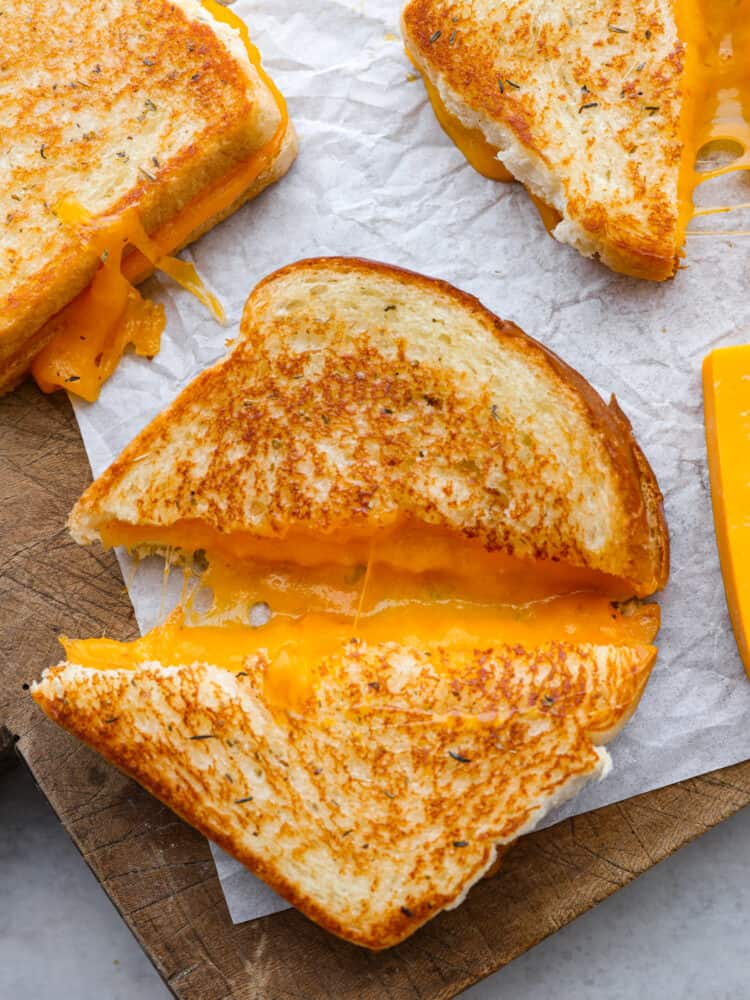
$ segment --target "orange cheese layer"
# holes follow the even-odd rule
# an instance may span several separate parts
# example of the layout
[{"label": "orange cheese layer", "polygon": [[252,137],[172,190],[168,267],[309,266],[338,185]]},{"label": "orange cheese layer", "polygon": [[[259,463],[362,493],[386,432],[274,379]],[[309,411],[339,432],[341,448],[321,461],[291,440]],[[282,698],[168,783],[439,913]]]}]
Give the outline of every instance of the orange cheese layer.
[{"label": "orange cheese layer", "polygon": [[[213,0],[201,0],[214,17],[239,31],[254,67],[275,98],[280,114],[279,126],[267,144],[209,188],[150,236],[146,235],[134,210],[129,210],[114,220],[98,220],[92,243],[103,261],[90,286],[49,322],[55,333],[32,365],[32,374],[42,390],[48,392],[63,387],[89,401],[97,399],[101,386],[114,371],[126,347],[132,343],[137,353],[150,357],[158,353],[164,322],[163,310],[143,300],[133,287],[158,267],[207,306],[220,322],[224,312],[215,297],[208,292],[192,264],[170,256],[208,223],[229,209],[270,165],[279,151],[289,124],[285,100],[263,68],[258,51],[250,41],[246,25],[239,17]],[[60,220],[83,230],[92,228],[90,217],[81,206],[77,214],[68,208]]]},{"label": "orange cheese layer", "polygon": [[354,629],[351,620],[330,615],[308,615],[297,619],[278,614],[265,625],[254,627],[248,624],[190,625],[178,611],[165,623],[131,643],[108,639],[63,639],[67,657],[73,663],[105,669],[127,669],[148,661],[157,661],[166,666],[204,662],[235,672],[241,669],[249,656],[262,651],[273,662],[282,651],[294,652],[302,659],[319,660],[333,653],[353,638],[372,644],[394,642],[423,649],[446,648],[492,648],[504,644],[517,644],[529,648],[551,641],[624,645],[649,645],[654,637],[658,623],[652,606],[646,606],[631,620],[616,612],[611,613],[611,625],[605,635],[594,629],[571,638],[546,626],[526,637],[499,615],[462,615],[460,620],[444,613],[439,616],[423,609],[390,608],[360,621]]},{"label": "orange cheese layer", "polygon": [[[208,565],[180,609],[165,624],[131,644],[104,639],[64,640],[69,661],[85,666],[130,668],[152,659],[168,666],[203,661],[238,673],[250,655],[262,652],[266,660],[266,694],[273,705],[295,708],[309,693],[314,665],[355,637],[369,643],[395,642],[426,650],[437,648],[488,648],[510,643],[532,648],[553,640],[591,644],[651,645],[659,626],[659,606],[617,600],[627,594],[627,585],[604,575],[561,565],[488,552],[477,542],[448,531],[405,521],[374,533],[330,538],[294,533],[283,539],[259,539],[249,534],[218,535],[199,522],[182,522],[170,529],[141,529],[114,524],[104,536],[105,543],[157,547],[168,552],[172,545],[183,553],[208,550]],[[200,611],[201,595],[211,591],[211,608]]]},{"label": "orange cheese layer", "polygon": [[[554,586],[528,580],[524,595],[501,577],[469,584],[468,577],[455,576],[446,570],[418,573],[377,562],[377,555],[357,572],[342,573],[334,567],[281,568],[276,564],[237,564],[212,558],[201,583],[213,593],[213,607],[207,613],[196,612],[188,599],[185,611],[187,624],[246,625],[263,605],[273,616],[268,625],[254,630],[264,642],[274,629],[299,628],[306,622],[330,622],[338,640],[356,637],[372,643],[395,641],[422,647],[459,642],[480,647],[515,642],[530,648],[552,640],[586,643],[625,645],[651,643],[659,627],[659,606],[615,601],[607,594],[557,580]],[[304,627],[312,637],[323,634],[317,626]],[[526,566],[527,577],[534,577],[534,566]]]},{"label": "orange cheese layer", "polygon": [[101,387],[114,371],[127,345],[132,343],[139,354],[151,357],[158,352],[165,320],[163,308],[143,299],[124,274],[126,247],[133,247],[195,296],[210,309],[219,321],[223,321],[223,311],[219,302],[205,287],[192,264],[167,256],[163,257],[145,232],[135,209],[131,208],[116,217],[95,219],[72,197],[61,199],[55,210],[62,223],[81,232],[82,237],[101,259],[102,263],[89,287],[53,319],[54,336],[33,361],[31,371],[41,390],[49,393],[62,386],[91,403],[98,398]]},{"label": "orange cheese layer", "polygon": [[[158,352],[165,320],[163,307],[145,300],[122,274],[121,267],[123,253],[137,223],[135,212],[130,210],[95,233],[91,244],[103,261],[89,287],[51,321],[55,334],[33,361],[31,371],[41,390],[48,393],[63,386],[87,401],[94,401],[98,396],[101,387],[115,369],[127,345],[132,344],[139,355],[152,356]],[[62,207],[61,214],[66,214],[66,206]]]},{"label": "orange cheese layer", "polygon": [[[133,669],[140,664],[155,661],[166,667],[203,662],[238,674],[246,667],[248,658],[260,653],[265,659],[264,693],[271,706],[287,710],[299,709],[310,695],[314,685],[316,666],[354,638],[372,645],[393,642],[425,651],[490,649],[506,644],[534,647],[552,640],[625,645],[650,645],[659,626],[656,605],[644,606],[628,617],[606,600],[595,616],[582,596],[567,606],[567,617],[554,610],[547,614],[538,612],[534,623],[518,623],[500,610],[479,612],[459,605],[427,606],[397,604],[353,622],[351,618],[329,614],[310,614],[299,618],[277,613],[268,623],[255,628],[247,624],[189,625],[180,611],[140,639],[127,643],[108,639],[62,640],[68,662],[97,669]],[[574,620],[568,616],[588,613],[591,620],[570,634],[565,633],[563,622]]]},{"label": "orange cheese layer", "polygon": [[750,668],[750,461],[750,345],[717,349],[706,357],[703,368],[704,399],[707,446],[715,527],[728,607],[739,650],[749,677]]},{"label": "orange cheese layer", "polygon": [[334,536],[292,530],[282,538],[261,538],[247,532],[223,533],[196,519],[178,521],[166,527],[143,527],[114,522],[100,531],[105,546],[121,545],[130,550],[152,547],[161,551],[171,548],[192,552],[202,550],[226,562],[252,562],[290,566],[295,571],[337,567],[344,573],[360,572],[373,560],[410,576],[426,573],[442,573],[461,583],[465,593],[476,593],[478,600],[486,589],[492,593],[491,599],[519,604],[557,594],[581,590],[595,591],[617,599],[626,599],[633,591],[616,577],[551,561],[530,561],[487,550],[481,542],[446,529],[407,519],[365,534],[340,531]]}]

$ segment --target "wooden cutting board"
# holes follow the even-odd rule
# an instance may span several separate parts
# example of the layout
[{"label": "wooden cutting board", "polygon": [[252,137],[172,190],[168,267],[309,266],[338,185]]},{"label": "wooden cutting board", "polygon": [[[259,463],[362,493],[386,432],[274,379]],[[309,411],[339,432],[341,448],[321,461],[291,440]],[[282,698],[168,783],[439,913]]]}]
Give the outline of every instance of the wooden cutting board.
[{"label": "wooden cutting board", "polygon": [[43,717],[23,687],[60,656],[57,633],[104,634],[127,640],[137,633],[134,616],[114,557],[96,548],[82,549],[70,541],[64,525],[73,502],[90,480],[90,472],[68,400],[61,394],[46,398],[28,384],[0,401],[0,633],[0,721],[19,737],[18,748],[69,834],[175,995],[186,1000],[218,1000],[260,998],[436,1000],[452,996],[505,964],[697,836],[750,803],[750,762],[723,769],[565,822],[522,840],[510,853],[499,874],[478,884],[461,907],[434,920],[401,946],[381,954],[371,954],[333,938],[292,910],[236,926],[231,923],[206,841],[138,787]]}]

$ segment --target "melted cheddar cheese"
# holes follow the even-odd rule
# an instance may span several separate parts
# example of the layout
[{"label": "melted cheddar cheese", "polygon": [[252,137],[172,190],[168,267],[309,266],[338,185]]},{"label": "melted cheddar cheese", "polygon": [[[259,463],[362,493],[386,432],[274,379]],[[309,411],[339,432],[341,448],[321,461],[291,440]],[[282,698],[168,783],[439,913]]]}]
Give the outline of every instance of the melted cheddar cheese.
[{"label": "melted cheddar cheese", "polygon": [[54,334],[32,364],[32,374],[42,391],[49,392],[62,387],[88,401],[95,401],[104,382],[114,371],[126,347],[131,343],[138,354],[150,357],[158,353],[164,322],[163,308],[143,300],[134,287],[156,268],[167,274],[206,305],[220,323],[225,319],[218,300],[207,290],[192,264],[170,255],[232,206],[276,158],[289,124],[285,100],[263,68],[258,50],[250,41],[246,25],[238,16],[213,0],[201,1],[216,19],[238,30],[253,66],[274,97],[280,116],[280,123],[268,143],[204,192],[148,237],[134,209],[130,209],[115,218],[92,220],[84,208],[65,198],[56,211],[63,223],[78,228],[103,261],[89,287],[50,321]]},{"label": "melted cheddar cheese", "polygon": [[[532,648],[552,640],[609,645],[650,645],[659,627],[659,606],[620,600],[628,589],[617,579],[551,562],[528,561],[486,551],[480,543],[441,529],[405,520],[373,534],[330,537],[293,533],[282,539],[261,539],[248,534],[219,535],[198,522],[180,522],[171,529],[143,529],[114,523],[103,537],[104,543],[167,550],[173,545],[183,552],[208,551],[208,564],[191,593],[166,623],[133,643],[119,643],[108,639],[64,640],[69,660],[84,666],[130,668],[153,659],[166,666],[201,661],[238,673],[251,655],[261,654],[265,661],[265,694],[272,706],[289,709],[297,707],[311,693],[316,665],[354,638],[372,644],[395,642],[423,650],[492,648],[502,644],[519,644]],[[201,610],[200,594],[212,593],[210,609]]]},{"label": "melted cheddar cheese", "polygon": [[750,677],[750,480],[747,457],[750,452],[750,345],[717,349],[705,358],[703,376],[706,435],[715,528],[728,608],[739,650],[747,672]]},{"label": "melted cheddar cheese", "polygon": [[538,607],[530,611],[525,621],[518,618],[518,609],[477,609],[460,603],[422,604],[397,601],[356,621],[345,615],[314,613],[296,616],[278,612],[266,624],[255,627],[234,621],[220,624],[190,624],[183,609],[172,614],[165,623],[131,643],[104,638],[79,640],[62,637],[67,661],[96,669],[135,669],[138,665],[153,661],[169,667],[204,662],[236,674],[244,671],[249,657],[260,655],[264,660],[264,698],[274,709],[298,710],[313,691],[317,666],[327,657],[337,654],[352,638],[369,644],[398,643],[427,652],[490,649],[506,644],[534,647],[553,640],[572,642],[623,645],[650,645],[659,627],[658,606],[649,604],[625,613],[608,599],[576,594],[551,608]]},{"label": "melted cheddar cheese", "polygon": [[145,232],[134,209],[129,209],[117,217],[98,219],[95,224],[88,212],[72,198],[64,198],[55,209],[64,225],[90,231],[87,241],[101,259],[101,264],[88,288],[53,319],[54,336],[33,361],[31,371],[40,388],[47,393],[63,386],[89,402],[96,400],[103,384],[114,371],[126,347],[131,343],[138,354],[153,357],[158,351],[165,320],[163,307],[144,299],[123,274],[123,256],[128,246],[137,247],[153,264],[191,292],[210,309],[219,321],[223,321],[223,311],[218,301],[205,287],[192,264],[170,257],[161,257]]},{"label": "melted cheddar cheese", "polygon": [[[96,232],[92,244],[103,261],[89,287],[53,320],[54,335],[47,345],[33,360],[31,371],[42,392],[51,392],[60,387],[65,387],[87,401],[94,401],[98,396],[101,386],[115,369],[127,345],[132,344],[139,355],[152,356],[158,352],[165,320],[163,307],[145,300],[123,275],[121,269],[122,256],[128,241],[128,228],[135,220],[135,214],[131,212]],[[68,206],[62,206],[61,215],[66,215]]]},{"label": "melted cheddar cheese", "polygon": [[[693,216],[729,211],[736,206],[724,205],[696,210],[693,204],[693,192],[702,182],[737,171],[750,169],[750,0],[720,0],[674,0],[679,37],[685,42],[684,72],[685,102],[682,121],[683,156],[680,183],[680,227],[683,234]],[[729,163],[700,171],[696,161],[711,146],[723,147],[737,154]]]},{"label": "melted cheddar cheese", "polygon": [[334,536],[291,529],[284,537],[262,538],[248,532],[222,533],[198,519],[178,521],[168,526],[142,526],[113,522],[99,530],[105,546],[122,546],[131,550],[142,548],[177,549],[192,552],[202,550],[227,561],[292,565],[297,570],[336,566],[346,573],[366,565],[374,552],[377,563],[387,565],[404,574],[445,573],[465,587],[472,586],[479,588],[499,587],[515,604],[540,599],[561,590],[595,590],[624,599],[630,592],[616,577],[551,561],[533,563],[533,573],[528,561],[487,550],[479,540],[456,534],[448,529],[405,518],[372,532],[339,531]]}]

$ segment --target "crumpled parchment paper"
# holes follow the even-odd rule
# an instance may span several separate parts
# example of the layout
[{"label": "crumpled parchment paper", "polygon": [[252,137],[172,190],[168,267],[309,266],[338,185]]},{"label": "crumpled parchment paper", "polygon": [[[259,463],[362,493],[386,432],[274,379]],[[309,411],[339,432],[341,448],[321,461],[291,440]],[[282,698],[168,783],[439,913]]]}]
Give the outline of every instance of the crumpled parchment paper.
[{"label": "crumpled parchment paper", "polygon": [[[694,239],[688,243],[687,266],[672,283],[653,285],[618,276],[548,238],[523,188],[484,180],[470,167],[440,129],[402,48],[399,33],[400,0],[241,0],[233,7],[248,23],[266,65],[286,96],[300,137],[300,154],[291,174],[186,251],[227,308],[228,326],[220,328],[194,299],[164,278],[152,279],[145,291],[166,305],[168,321],[161,352],[152,363],[129,354],[94,405],[76,402],[75,410],[94,473],[99,474],[127,442],[201,370],[221,356],[237,328],[244,300],[257,281],[274,269],[303,257],[329,254],[366,256],[441,277],[480,297],[489,308],[550,346],[607,396],[615,392],[655,470],[664,493],[672,543],[672,578],[662,599],[663,620],[656,668],[637,714],[611,749],[615,770],[603,783],[590,787],[547,823],[750,757],[750,694],[727,616],[712,523],[704,440],[700,370],[703,355],[715,346],[744,342],[750,335],[750,296],[747,291],[749,245],[741,240]],[[216,849],[217,868],[235,922],[279,910],[287,905],[237,863]],[[152,626],[161,608],[162,568],[144,566],[128,586],[142,629]]]}]

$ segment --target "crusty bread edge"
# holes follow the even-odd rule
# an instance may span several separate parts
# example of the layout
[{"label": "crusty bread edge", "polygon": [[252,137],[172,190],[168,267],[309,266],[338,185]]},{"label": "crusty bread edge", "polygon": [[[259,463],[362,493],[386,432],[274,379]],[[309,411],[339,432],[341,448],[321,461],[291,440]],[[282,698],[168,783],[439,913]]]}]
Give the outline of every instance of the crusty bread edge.
[{"label": "crusty bread edge", "polygon": [[183,243],[171,252],[175,253],[196,240],[234,213],[247,202],[254,199],[267,188],[286,175],[292,166],[298,154],[298,137],[293,124],[290,119],[279,150],[267,169],[261,173],[235,201],[211,217],[190,233]]},{"label": "crusty bread edge", "polygon": [[668,581],[670,569],[670,539],[666,524],[663,502],[663,496],[653,471],[643,451],[633,433],[631,423],[620,407],[614,394],[610,399],[609,408],[615,420],[620,423],[622,430],[630,439],[634,458],[639,470],[639,479],[648,528],[649,537],[654,540],[654,591],[662,589]]},{"label": "crusty bread edge", "polygon": [[429,55],[410,29],[408,15],[410,3],[402,10],[401,29],[406,47],[417,68],[437,90],[447,111],[469,129],[479,129],[492,147],[498,150],[498,158],[507,169],[531,194],[556,210],[564,218],[550,233],[555,239],[574,248],[585,257],[596,257],[614,271],[645,280],[664,281],[675,275],[679,261],[679,246],[669,256],[655,253],[644,245],[637,232],[618,229],[612,224],[591,229],[568,215],[565,195],[562,186],[546,164],[543,153],[524,141],[519,131],[470,107],[458,92],[451,87],[430,60]]},{"label": "crusty bread edge", "polygon": [[614,741],[620,734],[633,716],[637,709],[648,684],[658,653],[657,647],[652,645],[646,646],[639,647],[644,651],[645,659],[639,674],[639,685],[627,709],[610,729],[588,733],[596,747],[603,747]]},{"label": "crusty bread edge", "polygon": [[[174,255],[197,240],[234,213],[247,202],[256,198],[266,189],[282,178],[291,168],[297,156],[298,150],[298,137],[293,124],[290,119],[279,150],[269,165],[248,187],[238,198],[219,212],[213,215],[188,235],[170,254]],[[139,283],[155,272],[153,267],[139,278]]]}]

